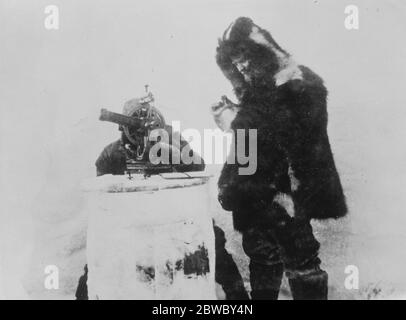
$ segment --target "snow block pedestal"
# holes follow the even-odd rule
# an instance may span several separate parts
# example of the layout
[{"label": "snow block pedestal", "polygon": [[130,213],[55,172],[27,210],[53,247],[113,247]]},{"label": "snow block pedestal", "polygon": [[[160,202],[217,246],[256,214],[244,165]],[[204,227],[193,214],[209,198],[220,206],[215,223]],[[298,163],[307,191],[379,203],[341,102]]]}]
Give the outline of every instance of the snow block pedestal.
[{"label": "snow block pedestal", "polygon": [[131,180],[126,176],[115,176],[107,175],[86,181],[83,185],[83,189],[87,194],[87,208],[89,215],[87,240],[88,282],[88,291],[89,299],[216,299],[214,274],[215,268],[214,233],[208,206],[208,178],[204,176],[186,179],[179,178],[175,175],[145,177],[134,175]]}]

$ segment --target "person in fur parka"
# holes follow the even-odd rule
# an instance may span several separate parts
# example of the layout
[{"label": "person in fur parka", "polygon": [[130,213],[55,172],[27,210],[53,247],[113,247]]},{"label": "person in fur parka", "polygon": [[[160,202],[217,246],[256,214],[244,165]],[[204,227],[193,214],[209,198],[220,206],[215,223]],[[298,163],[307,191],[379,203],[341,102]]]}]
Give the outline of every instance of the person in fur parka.
[{"label": "person in fur parka", "polygon": [[[239,103],[235,104],[226,98],[211,108],[218,123],[224,110],[235,111],[235,117],[229,125],[229,130],[234,131],[240,129],[257,129],[257,171],[252,175],[239,175],[239,163],[225,163],[219,181],[219,200],[224,209],[233,213],[234,228],[242,233],[244,250],[251,259],[250,264],[252,297],[258,299],[277,299],[282,273],[286,270],[294,299],[327,299],[327,274],[319,268],[320,262],[318,256],[319,244],[312,234],[311,218],[324,219],[342,217],[348,212],[339,176],[336,169],[327,133],[327,92],[322,79],[307,67],[296,64],[288,53],[278,45],[267,31],[254,24],[251,19],[242,17],[237,19],[227,28],[219,42],[216,59],[219,66],[234,88]],[[293,204],[288,211],[287,203]]]}]

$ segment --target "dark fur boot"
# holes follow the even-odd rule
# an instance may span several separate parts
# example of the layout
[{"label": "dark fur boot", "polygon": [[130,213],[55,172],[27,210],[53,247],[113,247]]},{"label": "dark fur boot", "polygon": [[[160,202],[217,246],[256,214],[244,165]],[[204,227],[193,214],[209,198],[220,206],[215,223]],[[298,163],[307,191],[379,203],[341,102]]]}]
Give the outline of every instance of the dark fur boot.
[{"label": "dark fur boot", "polygon": [[279,295],[279,289],[276,289],[272,290],[253,290],[251,293],[251,299],[254,300],[277,300]]},{"label": "dark fur boot", "polygon": [[277,300],[279,295],[280,288],[283,275],[283,267],[282,263],[270,266],[261,265],[250,262],[250,279],[252,289],[251,294],[252,300]]},{"label": "dark fur boot", "polygon": [[294,300],[327,300],[328,294],[328,274],[324,271],[320,269],[309,273],[297,275],[289,279],[289,283],[291,290],[292,295]]}]

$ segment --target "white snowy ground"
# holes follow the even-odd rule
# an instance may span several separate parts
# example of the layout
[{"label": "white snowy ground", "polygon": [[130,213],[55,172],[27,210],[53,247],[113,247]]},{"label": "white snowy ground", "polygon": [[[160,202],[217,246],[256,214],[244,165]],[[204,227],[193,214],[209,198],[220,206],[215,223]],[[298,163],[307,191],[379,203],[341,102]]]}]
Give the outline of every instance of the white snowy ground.
[{"label": "white snowy ground", "polygon": [[[323,266],[328,272],[330,277],[329,299],[370,299],[405,298],[406,286],[404,272],[406,257],[403,249],[406,244],[406,233],[401,229],[404,225],[401,220],[393,216],[400,225],[396,228],[387,220],[393,217],[383,214],[375,217],[379,223],[375,228],[368,227],[364,222],[369,220],[356,219],[352,209],[349,217],[338,221],[314,222],[314,229],[317,237],[321,243],[321,255]],[[85,263],[86,211],[74,216],[58,220],[44,220],[36,225],[37,229],[31,258],[29,260],[28,270],[22,282],[28,298],[43,299],[72,299],[76,288],[78,278]],[[241,271],[248,290],[249,284],[248,261],[241,248],[241,237],[232,230],[230,215],[219,208],[214,200],[211,205],[214,210],[217,222],[226,232],[228,240],[228,249],[233,255]],[[60,289],[55,291],[46,290],[43,285],[44,277],[44,267],[48,264],[54,264],[58,266],[60,271]],[[346,275],[344,270],[349,265],[358,266],[360,282],[359,290],[347,290],[344,285]],[[285,282],[280,298],[289,300],[290,294]],[[371,195],[370,200],[380,199],[378,194],[375,198]],[[349,200],[351,207],[351,196]]]},{"label": "white snowy ground", "polygon": [[[116,126],[98,122],[98,111],[103,106],[119,112],[125,100],[142,94],[143,85],[148,81],[159,100],[158,104],[168,120],[182,120],[182,128],[214,128],[207,108],[230,88],[213,60],[217,38],[233,19],[239,16],[249,16],[269,30],[280,44],[294,55],[296,60],[311,67],[323,77],[329,90],[329,135],[347,198],[350,211],[347,218],[337,221],[314,222],[314,229],[321,243],[321,257],[330,277],[330,299],[365,299],[406,298],[406,218],[404,207],[406,184],[405,114],[406,47],[398,35],[406,33],[406,6],[402,0],[352,0],[360,9],[360,30],[348,31],[343,26],[345,1],[293,1],[289,0],[227,1],[152,1],[142,5],[129,1],[78,1],[60,2],[61,28],[57,31],[44,30],[43,24],[45,1],[17,1],[1,0],[0,5],[0,53],[1,113],[0,120],[1,181],[0,250],[0,298],[55,299],[72,299],[79,276],[85,263],[86,213],[81,211],[84,199],[77,187],[81,180],[94,174],[94,160],[105,145],[117,137]],[[241,250],[239,236],[232,231],[230,215],[214,207],[218,221],[227,231],[229,247],[239,265],[248,284],[247,261]],[[44,290],[45,265],[58,265],[60,278],[59,290]],[[358,266],[360,285],[359,290],[348,290],[344,288],[345,268],[349,265]],[[280,298],[289,298],[289,290],[284,290]]]}]

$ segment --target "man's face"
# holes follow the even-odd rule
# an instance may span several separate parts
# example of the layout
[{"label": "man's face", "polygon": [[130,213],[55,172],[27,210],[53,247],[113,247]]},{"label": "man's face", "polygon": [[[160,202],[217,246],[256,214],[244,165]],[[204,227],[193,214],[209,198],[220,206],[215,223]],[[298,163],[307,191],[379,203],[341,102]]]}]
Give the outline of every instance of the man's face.
[{"label": "man's face", "polygon": [[249,82],[251,79],[252,75],[250,71],[250,64],[249,60],[242,56],[239,57],[233,58],[232,57],[232,62],[233,64],[244,77],[245,80]]},{"label": "man's face", "polygon": [[263,76],[265,71],[261,66],[261,64],[256,63],[255,60],[249,59],[242,55],[238,57],[234,58],[231,59],[233,64],[243,76],[245,81],[249,83],[251,83],[255,81],[255,79],[261,79]]}]

